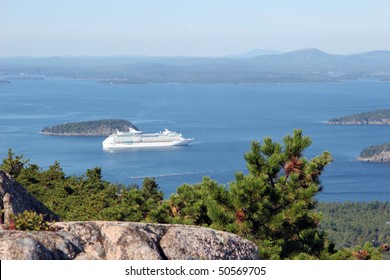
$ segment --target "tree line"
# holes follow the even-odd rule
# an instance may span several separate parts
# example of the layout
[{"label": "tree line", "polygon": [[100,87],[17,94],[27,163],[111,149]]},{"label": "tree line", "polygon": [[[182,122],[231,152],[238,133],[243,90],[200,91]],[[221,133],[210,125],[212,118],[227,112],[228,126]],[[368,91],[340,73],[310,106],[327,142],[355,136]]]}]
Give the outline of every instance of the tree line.
[{"label": "tree line", "polygon": [[326,232],[330,240],[335,243],[337,248],[348,247],[352,247],[358,244],[361,245],[368,241],[375,246],[389,242],[390,238],[390,202],[370,201],[372,202],[351,202],[335,203],[325,202],[319,203],[317,209],[324,215],[320,225]]}]

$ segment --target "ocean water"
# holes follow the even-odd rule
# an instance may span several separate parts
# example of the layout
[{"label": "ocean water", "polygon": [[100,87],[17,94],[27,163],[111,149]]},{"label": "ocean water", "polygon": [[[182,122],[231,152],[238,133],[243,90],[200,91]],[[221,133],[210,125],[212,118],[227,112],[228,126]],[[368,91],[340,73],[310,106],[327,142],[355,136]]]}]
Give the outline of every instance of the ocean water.
[{"label": "ocean water", "polygon": [[[32,162],[46,168],[58,160],[67,174],[81,175],[89,168],[101,166],[104,179],[126,185],[141,182],[144,177],[155,177],[167,197],[181,184],[201,182],[203,176],[208,176],[225,185],[234,179],[234,172],[247,170],[242,154],[248,151],[252,140],[261,140],[268,135],[279,142],[284,135],[292,133],[294,128],[301,128],[314,142],[304,155],[309,158],[326,150],[331,152],[335,161],[327,167],[322,177],[324,191],[317,197],[321,201],[351,201],[390,200],[390,163],[363,163],[356,160],[359,153],[365,147],[390,141],[390,126],[334,126],[325,123],[329,118],[390,107],[390,83],[375,81],[346,81],[341,83],[297,84],[254,84],[220,85],[166,84],[120,85],[100,84],[93,81],[86,81],[52,78],[44,80],[13,80],[11,84],[0,84],[0,159],[5,157],[10,146],[16,154],[22,154]],[[117,152],[107,152],[102,149],[101,143],[105,137],[65,137],[45,136],[38,133],[44,127],[62,123],[101,119],[118,118],[130,120],[144,132],[155,132],[167,128],[181,133],[186,137],[196,139],[190,146],[155,149],[128,150]]]}]

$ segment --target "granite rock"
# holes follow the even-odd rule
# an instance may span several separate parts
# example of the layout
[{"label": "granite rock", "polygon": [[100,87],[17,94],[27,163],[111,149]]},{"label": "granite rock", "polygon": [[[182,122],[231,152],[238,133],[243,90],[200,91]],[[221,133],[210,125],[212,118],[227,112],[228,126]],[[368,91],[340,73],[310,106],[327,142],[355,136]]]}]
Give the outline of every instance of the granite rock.
[{"label": "granite rock", "polygon": [[19,184],[8,174],[0,170],[0,194],[1,198],[0,203],[1,219],[1,223],[8,225],[12,215],[16,215],[24,212],[25,211],[33,211],[44,216],[45,221],[59,221],[60,217],[47,208],[45,205],[33,197],[24,187]]},{"label": "granite rock", "polygon": [[242,259],[253,260],[258,258],[257,246],[251,242],[233,234],[195,226],[154,224],[126,222],[87,221],[89,222],[58,222],[54,224],[54,231],[46,231],[28,232],[12,230],[0,230],[0,259],[26,259],[30,260],[49,259],[103,260],[107,259],[114,260],[181,260],[196,259],[203,260],[207,259],[214,260],[233,260]]}]

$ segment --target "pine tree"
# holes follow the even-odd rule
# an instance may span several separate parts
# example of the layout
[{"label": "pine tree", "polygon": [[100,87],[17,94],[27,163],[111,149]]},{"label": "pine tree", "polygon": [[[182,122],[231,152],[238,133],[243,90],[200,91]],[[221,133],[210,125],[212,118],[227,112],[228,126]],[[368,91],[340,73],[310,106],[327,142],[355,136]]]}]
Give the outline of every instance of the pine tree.
[{"label": "pine tree", "polygon": [[303,157],[304,150],[310,146],[311,142],[310,138],[302,135],[302,130],[295,130],[292,136],[289,135],[283,138],[284,146],[273,142],[271,138],[265,138],[263,144],[252,142],[251,151],[245,154],[249,174],[245,175],[241,173],[236,174],[236,180],[230,186],[231,197],[233,206],[236,212],[236,219],[235,223],[237,232],[254,240],[259,246],[261,257],[266,259],[291,258],[300,253],[305,253],[311,256],[319,256],[326,245],[324,235],[317,229],[321,216],[312,210],[315,208],[317,201],[314,196],[322,189],[319,178],[325,166],[332,161],[330,154],[326,152],[310,160]]},{"label": "pine tree", "polygon": [[11,148],[9,148],[7,156],[7,158],[2,160],[2,164],[0,166],[0,170],[2,170],[10,175],[14,178],[16,179],[19,175],[20,173],[23,169],[25,165],[30,160],[25,160],[23,156],[24,155],[17,155],[16,157],[14,153],[13,153]]},{"label": "pine tree", "polygon": [[[310,160],[303,157],[304,150],[312,144],[310,138],[302,135],[302,130],[295,130],[292,136],[284,136],[283,145],[273,142],[271,138],[265,138],[262,144],[256,141],[252,142],[251,149],[244,157],[247,164],[248,174],[237,173],[234,182],[230,183],[228,189],[207,177],[200,183],[193,185],[186,184],[178,188],[177,193],[172,195],[168,201],[170,206],[172,219],[167,222],[193,224],[207,226],[235,233],[253,241],[258,245],[261,259],[291,259],[295,258],[308,259],[323,257],[327,252],[332,253],[332,245],[326,240],[324,234],[317,228],[322,216],[314,210],[317,202],[315,196],[322,188],[319,178],[326,165],[332,161],[330,154],[326,152]],[[166,204],[161,211],[166,211]]]},{"label": "pine tree", "polygon": [[[148,216],[151,211],[154,211],[155,211],[162,202],[164,197],[164,195],[160,190],[158,185],[154,178],[148,178],[148,177],[144,179],[142,186],[140,190],[140,194],[143,201],[140,205],[140,210],[142,214],[142,219],[148,221],[148,222],[154,220],[148,217]],[[152,212],[151,214],[153,217],[156,213]]]}]

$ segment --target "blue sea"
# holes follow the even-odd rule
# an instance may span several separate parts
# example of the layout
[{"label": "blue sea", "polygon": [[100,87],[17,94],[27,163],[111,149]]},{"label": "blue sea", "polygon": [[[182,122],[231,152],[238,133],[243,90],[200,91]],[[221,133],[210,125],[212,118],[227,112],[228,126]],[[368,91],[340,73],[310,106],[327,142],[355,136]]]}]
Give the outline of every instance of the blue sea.
[{"label": "blue sea", "polygon": [[[322,177],[323,191],[317,198],[321,201],[368,201],[373,200],[390,201],[390,163],[361,163],[356,159],[361,150],[370,145],[390,142],[390,126],[338,126],[325,124],[327,120],[334,117],[386,108],[390,108],[390,83],[370,80],[335,83],[297,84],[160,84],[120,85],[100,84],[93,81],[50,78],[43,80],[12,80],[11,84],[0,84],[0,158],[5,158],[9,147],[17,154],[22,154],[32,162],[46,168],[58,160],[67,174],[83,175],[86,170],[98,166],[102,168],[104,179],[125,185],[142,183],[143,177],[154,177],[167,197],[184,183],[199,183],[204,175],[226,185],[234,179],[234,173],[238,171],[247,172],[243,154],[250,150],[250,142],[269,136],[278,141],[287,134],[291,134],[295,128],[301,128],[314,142],[304,155],[310,158],[326,150],[331,152],[335,161],[327,167]],[[196,139],[190,146],[155,149],[128,150],[117,152],[106,152],[102,148],[103,137],[66,137],[46,136],[39,134],[43,127],[69,122],[105,119],[111,118],[127,119],[146,132],[156,132],[167,128],[181,133],[186,137]]]}]

